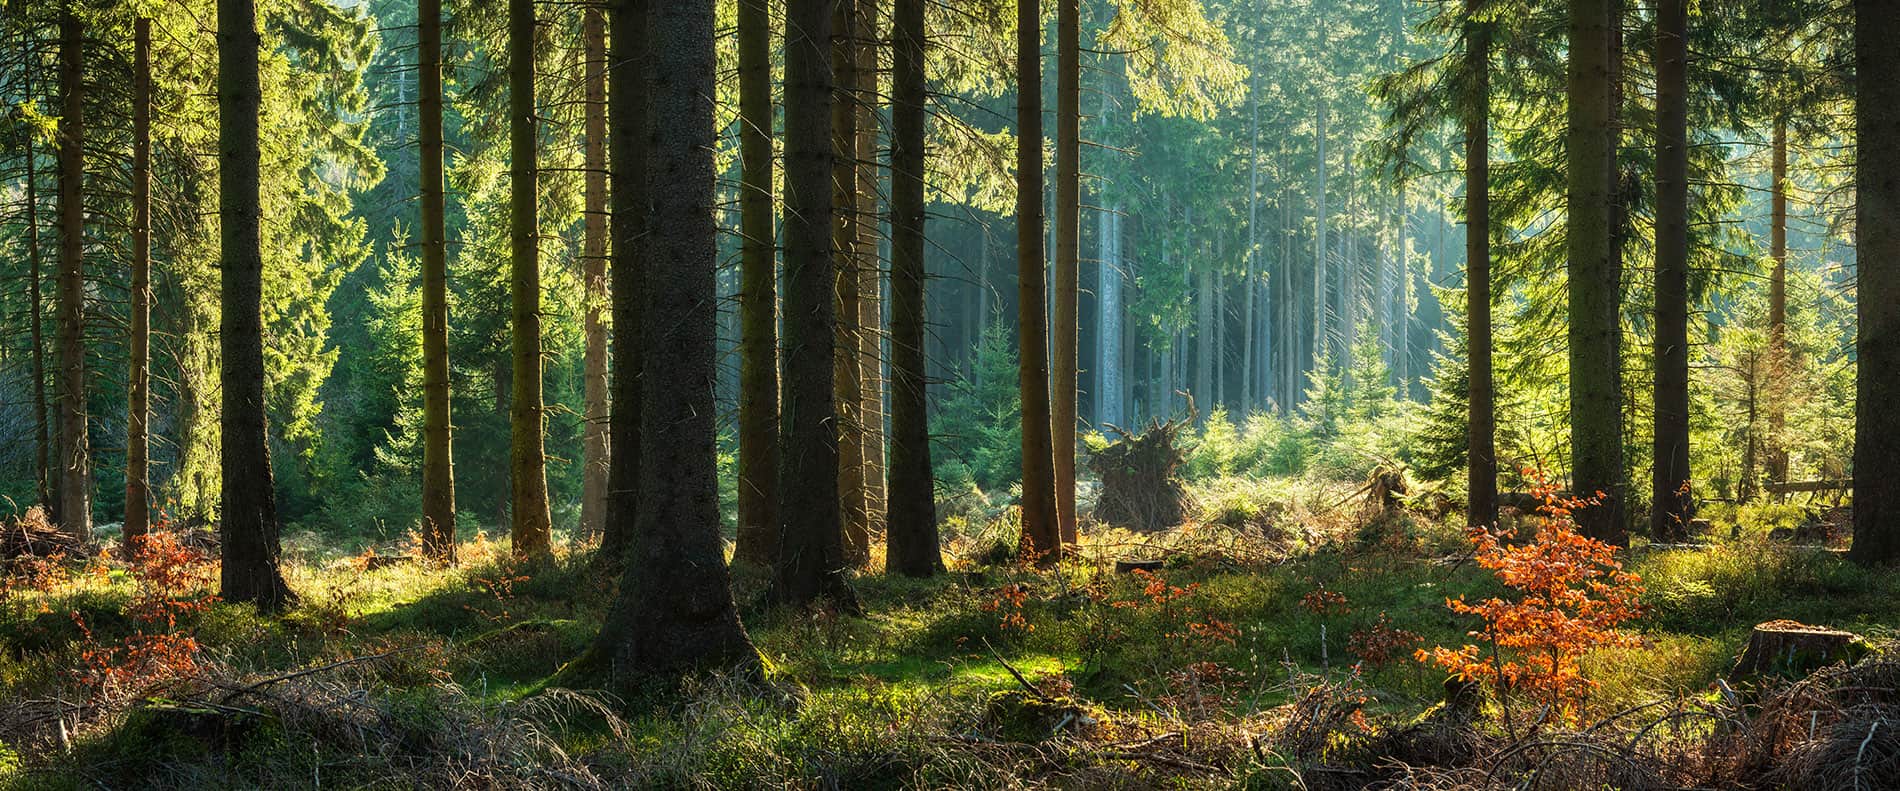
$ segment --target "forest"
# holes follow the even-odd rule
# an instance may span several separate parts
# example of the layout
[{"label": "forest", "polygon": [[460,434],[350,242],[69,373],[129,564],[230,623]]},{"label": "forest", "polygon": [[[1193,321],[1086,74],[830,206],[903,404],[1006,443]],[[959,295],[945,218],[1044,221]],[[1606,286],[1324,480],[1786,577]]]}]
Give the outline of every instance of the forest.
[{"label": "forest", "polygon": [[0,0],[0,788],[1879,789],[1900,782],[1900,409],[1900,267],[1900,1],[1872,0]]}]

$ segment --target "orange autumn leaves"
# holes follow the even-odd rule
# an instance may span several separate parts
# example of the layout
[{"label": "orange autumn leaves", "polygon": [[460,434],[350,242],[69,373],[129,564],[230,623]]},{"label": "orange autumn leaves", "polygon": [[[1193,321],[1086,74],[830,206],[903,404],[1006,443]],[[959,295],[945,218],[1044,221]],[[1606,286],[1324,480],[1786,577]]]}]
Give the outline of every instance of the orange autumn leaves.
[{"label": "orange autumn leaves", "polygon": [[1572,516],[1576,510],[1600,504],[1603,494],[1587,498],[1565,497],[1539,470],[1526,469],[1543,518],[1532,540],[1513,546],[1514,530],[1471,529],[1477,564],[1490,571],[1517,595],[1471,603],[1462,597],[1445,602],[1453,612],[1481,617],[1485,627],[1469,634],[1490,644],[1489,652],[1471,643],[1455,649],[1442,646],[1416,652],[1416,659],[1439,666],[1461,680],[1485,682],[1505,691],[1522,691],[1546,705],[1554,715],[1571,719],[1598,684],[1582,675],[1580,659],[1593,648],[1637,646],[1639,638],[1618,628],[1643,613],[1641,578],[1622,570],[1612,545],[1580,535]]}]

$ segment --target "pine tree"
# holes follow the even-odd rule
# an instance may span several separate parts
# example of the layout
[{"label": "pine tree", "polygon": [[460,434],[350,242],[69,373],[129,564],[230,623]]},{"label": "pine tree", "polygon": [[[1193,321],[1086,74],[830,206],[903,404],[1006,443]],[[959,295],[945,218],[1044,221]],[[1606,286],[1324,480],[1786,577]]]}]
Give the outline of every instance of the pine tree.
[{"label": "pine tree", "polygon": [[889,572],[922,577],[943,571],[935,505],[934,478],[929,435],[925,356],[925,175],[926,153],[925,0],[894,0],[892,44],[894,73],[893,79],[890,226],[892,230],[891,322],[892,402],[886,564]]}]

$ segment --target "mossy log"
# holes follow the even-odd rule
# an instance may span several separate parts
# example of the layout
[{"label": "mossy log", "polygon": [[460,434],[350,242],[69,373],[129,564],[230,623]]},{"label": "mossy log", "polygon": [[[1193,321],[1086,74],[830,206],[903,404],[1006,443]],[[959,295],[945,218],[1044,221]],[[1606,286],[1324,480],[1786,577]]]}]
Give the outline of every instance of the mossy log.
[{"label": "mossy log", "polygon": [[1863,638],[1851,632],[1807,625],[1791,620],[1778,620],[1758,624],[1728,677],[1729,681],[1736,682],[1771,676],[1798,679],[1824,667],[1837,663],[1852,663],[1868,653],[1871,648]]}]

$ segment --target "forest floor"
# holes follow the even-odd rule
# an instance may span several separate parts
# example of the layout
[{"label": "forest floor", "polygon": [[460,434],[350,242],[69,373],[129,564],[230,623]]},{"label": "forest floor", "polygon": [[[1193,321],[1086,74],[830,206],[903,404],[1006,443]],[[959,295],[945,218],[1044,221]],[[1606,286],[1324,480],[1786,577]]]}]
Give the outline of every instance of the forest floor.
[{"label": "forest floor", "polygon": [[[1421,736],[1444,695],[1444,672],[1413,659],[1416,648],[1464,645],[1475,620],[1448,611],[1446,599],[1500,592],[1456,528],[1423,513],[1364,513],[1349,484],[1221,482],[1198,488],[1198,521],[1168,534],[1088,533],[1077,559],[1048,572],[977,561],[1013,540],[1010,523],[950,522],[952,572],[930,581],[859,575],[865,618],[766,609],[762,574],[735,570],[742,615],[768,667],[770,686],[705,676],[659,704],[540,689],[544,680],[589,644],[614,587],[579,551],[538,569],[508,563],[506,546],[480,537],[461,545],[462,566],[445,572],[295,535],[287,551],[300,605],[278,619],[203,600],[209,580],[182,549],[177,563],[156,571],[103,559],[15,574],[0,602],[0,786],[23,788],[199,787],[1228,788],[1478,787],[1503,774],[1522,787],[1756,785],[1776,776],[1791,785],[1848,777],[1876,788],[1900,782],[1900,739],[1877,725],[1893,715],[1900,669],[1878,679],[1835,677],[1806,710],[1767,693],[1717,686],[1757,622],[1783,618],[1855,631],[1879,643],[1893,636],[1900,610],[1900,575],[1863,571],[1828,551],[1772,542],[1765,533],[1792,511],[1728,514],[1741,529],[1699,549],[1630,552],[1626,566],[1643,578],[1645,614],[1631,625],[1641,645],[1591,653],[1584,673],[1600,684],[1574,727],[1539,721],[1494,697],[1481,723],[1452,736]],[[1116,560],[1160,560],[1154,571],[1118,572]],[[1768,711],[1791,726],[1764,737]],[[1884,650],[1861,665],[1889,673]],[[1886,691],[1867,700],[1839,696],[1872,687]]]}]

